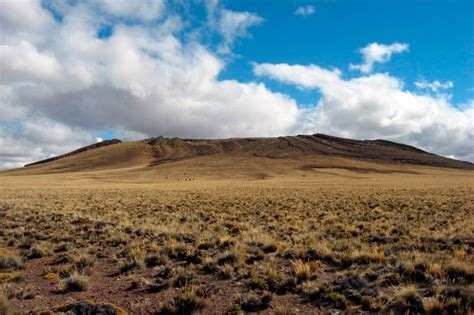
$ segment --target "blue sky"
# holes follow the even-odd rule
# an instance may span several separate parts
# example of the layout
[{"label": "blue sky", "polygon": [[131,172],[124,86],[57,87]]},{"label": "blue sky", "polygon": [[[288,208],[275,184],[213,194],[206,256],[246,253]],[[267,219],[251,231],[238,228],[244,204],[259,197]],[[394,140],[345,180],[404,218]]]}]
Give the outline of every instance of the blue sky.
[{"label": "blue sky", "polygon": [[[377,66],[379,71],[392,73],[405,80],[408,88],[415,88],[414,82],[422,78],[431,81],[436,80],[453,82],[452,95],[454,103],[459,104],[469,101],[474,95],[474,1],[425,1],[379,1],[375,0],[347,1],[328,0],[324,1],[243,1],[227,1],[229,7],[235,10],[256,12],[266,20],[263,24],[253,28],[251,32],[252,38],[241,41],[233,51],[241,57],[232,61],[222,75],[223,78],[238,78],[242,80],[253,80],[251,61],[296,64],[316,64],[326,67],[335,67],[345,70],[344,75],[348,77],[355,76],[356,72],[347,71],[349,63],[357,63],[361,60],[357,49],[373,42],[384,43],[402,42],[410,45],[409,52],[395,56],[389,63]],[[312,5],[316,8],[314,14],[304,17],[293,14],[297,7],[303,5]],[[294,96],[303,103],[314,102],[314,93],[302,93],[296,89],[291,91]]]},{"label": "blue sky", "polygon": [[332,0],[310,1],[249,1],[198,0],[194,1],[133,0],[4,0],[0,5],[0,168],[19,166],[42,158],[61,154],[92,142],[115,137],[130,140],[162,135],[170,137],[207,138],[270,136],[322,133],[359,139],[386,139],[410,144],[441,155],[474,161],[474,1],[367,1]]}]

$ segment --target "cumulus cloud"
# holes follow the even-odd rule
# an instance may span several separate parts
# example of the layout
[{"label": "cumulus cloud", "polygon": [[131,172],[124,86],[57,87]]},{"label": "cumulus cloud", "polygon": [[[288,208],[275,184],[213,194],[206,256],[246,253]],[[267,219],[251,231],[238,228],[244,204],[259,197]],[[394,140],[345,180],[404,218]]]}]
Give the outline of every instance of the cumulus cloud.
[{"label": "cumulus cloud", "polygon": [[221,53],[229,54],[231,50],[233,44],[237,38],[247,37],[249,36],[248,29],[253,26],[261,24],[264,20],[259,16],[253,13],[247,12],[235,12],[230,10],[222,9],[220,13],[218,28],[221,33],[223,37],[223,42],[219,49]]},{"label": "cumulus cloud", "polygon": [[450,89],[454,86],[452,81],[441,82],[437,80],[433,81],[434,82],[429,82],[425,80],[421,80],[416,82],[415,81],[415,86],[420,89],[427,89],[432,91],[433,92],[437,92],[440,90],[446,89]]},{"label": "cumulus cloud", "polygon": [[232,49],[236,41],[240,38],[247,38],[251,37],[249,29],[255,26],[261,25],[264,21],[262,17],[254,13],[245,11],[241,12],[226,9],[218,0],[204,0],[207,16],[207,20],[205,26],[206,29],[214,31],[221,36],[221,42],[217,48],[217,53],[224,55],[233,55]]},{"label": "cumulus cloud", "polygon": [[311,65],[305,66],[301,65],[273,64],[266,63],[262,64],[253,63],[253,70],[256,76],[267,76],[282,82],[296,85],[299,87],[307,89],[325,85],[331,85],[340,81],[341,72],[337,69],[333,69],[331,70],[322,68],[316,65]]},{"label": "cumulus cloud", "polygon": [[356,65],[351,64],[350,67],[351,70],[358,70],[364,73],[368,73],[372,72],[375,63],[384,63],[388,62],[393,54],[397,54],[405,52],[409,50],[409,45],[404,43],[398,43],[398,42],[388,45],[383,44],[379,44],[374,42],[370,44],[365,47],[359,49],[359,52],[362,54],[363,60],[362,64]]},{"label": "cumulus cloud", "polygon": [[90,134],[78,128],[72,128],[66,125],[42,118],[44,119],[33,119],[22,124],[15,123],[4,126],[0,125],[0,168],[9,168],[20,167],[33,161],[52,156],[58,155],[76,149],[85,143],[92,143],[93,139]]},{"label": "cumulus cloud", "polygon": [[404,143],[408,143],[442,155],[452,155],[458,158],[474,161],[474,102],[462,108],[455,108],[444,95],[419,94],[406,90],[402,81],[387,74],[378,74],[350,79],[344,79],[338,70],[326,69],[313,65],[304,66],[300,65],[276,64],[254,64],[255,75],[266,76],[279,81],[307,88],[319,89],[321,97],[316,107],[308,114],[310,119],[305,126],[306,130],[310,132],[315,131],[347,137],[364,139],[383,138]]},{"label": "cumulus cloud", "polygon": [[55,21],[41,6],[41,0],[30,0],[26,1],[0,1],[0,21],[1,43],[18,42],[18,37],[26,38],[34,43],[45,39],[47,31],[52,29],[55,25]]},{"label": "cumulus cloud", "polygon": [[305,6],[300,6],[294,11],[295,15],[305,16],[309,16],[315,13],[315,7],[312,5],[307,5]]},{"label": "cumulus cloud", "polygon": [[0,77],[0,81],[7,83],[10,83],[24,80],[25,78],[46,79],[50,79],[58,75],[59,68],[61,67],[53,55],[46,53],[40,53],[34,45],[27,41],[20,41],[22,42],[11,44],[12,45],[4,44],[0,45],[0,71],[2,74]]},{"label": "cumulus cloud", "polygon": [[104,11],[114,16],[123,18],[132,19],[136,19],[148,21],[153,20],[159,18],[162,14],[165,8],[164,1],[160,0],[142,0],[138,1],[122,0],[96,0],[91,1],[101,7]]},{"label": "cumulus cloud", "polygon": [[[5,167],[60,153],[95,141],[95,131],[107,129],[122,130],[125,135],[140,137],[161,135],[187,137],[273,136],[287,133],[298,123],[301,113],[295,101],[288,96],[270,91],[263,83],[244,83],[234,80],[217,79],[225,65],[224,61],[209,48],[193,38],[184,36],[180,16],[161,13],[167,10],[159,1],[136,2],[132,1],[91,1],[59,6],[55,1],[52,5],[63,15],[58,23],[39,1],[30,1],[27,6],[15,1],[1,2],[0,25],[9,26],[1,29],[0,50],[0,108],[2,152],[0,159]],[[261,22],[262,18],[247,12],[235,12],[218,7],[220,31],[224,45],[229,50],[236,38],[248,36],[247,29]],[[109,37],[101,38],[96,35],[105,22],[113,29]],[[44,137],[38,138],[41,129],[63,137]],[[11,18],[17,16],[38,16],[37,20],[30,17],[31,26],[26,20]],[[125,16],[134,16],[130,24]],[[11,129],[12,122],[19,126]],[[74,138],[72,131],[80,137]]]}]

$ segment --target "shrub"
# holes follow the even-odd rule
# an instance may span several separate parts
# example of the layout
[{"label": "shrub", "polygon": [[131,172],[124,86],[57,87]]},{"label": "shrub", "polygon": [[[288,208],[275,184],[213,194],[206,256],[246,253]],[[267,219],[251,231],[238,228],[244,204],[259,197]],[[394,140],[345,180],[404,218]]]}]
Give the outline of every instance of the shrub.
[{"label": "shrub", "polygon": [[292,262],[293,268],[293,273],[299,282],[306,280],[313,279],[316,275],[315,273],[317,266],[315,262],[305,262],[301,260],[296,260]]},{"label": "shrub", "polygon": [[176,272],[173,268],[170,267],[165,265],[166,266],[161,266],[157,268],[157,272],[154,276],[154,278],[168,279],[172,277]]},{"label": "shrub", "polygon": [[144,268],[145,264],[145,260],[144,256],[143,251],[138,248],[130,248],[126,254],[126,257],[119,260],[118,262],[118,266],[121,273],[124,273],[134,269],[140,269]]},{"label": "shrub", "polygon": [[226,251],[228,252],[225,252],[218,257],[217,262],[219,265],[230,264],[234,264],[238,262],[238,257],[235,253]]},{"label": "shrub", "polygon": [[428,270],[429,274],[433,276],[434,277],[438,278],[442,278],[444,274],[444,271],[441,265],[437,263],[434,263],[429,265]]},{"label": "shrub", "polygon": [[63,279],[62,286],[62,291],[65,292],[72,292],[79,291],[77,292],[85,291],[87,290],[89,283],[89,279],[85,276],[84,275],[77,272],[73,272],[68,278]]},{"label": "shrub", "polygon": [[361,264],[378,263],[380,264],[384,262],[386,258],[384,253],[380,251],[364,251],[356,258],[355,259],[356,261]]},{"label": "shrub", "polygon": [[248,287],[252,289],[267,290],[268,290],[268,285],[265,279],[260,276],[255,276],[257,275],[253,276],[252,276],[248,283]]},{"label": "shrub", "polygon": [[310,300],[315,300],[318,298],[319,288],[319,287],[315,281],[307,281],[302,284],[302,293]]},{"label": "shrub", "polygon": [[393,289],[393,295],[394,297],[392,301],[392,307],[397,311],[403,313],[419,313],[423,311],[423,304],[417,288],[413,285],[401,285]]},{"label": "shrub", "polygon": [[81,271],[86,268],[89,267],[93,266],[93,265],[95,261],[95,257],[91,255],[86,253],[83,253],[73,259],[73,263],[74,267],[76,270]]},{"label": "shrub", "polygon": [[234,303],[235,304],[231,304],[231,305],[228,309],[226,313],[226,314],[231,315],[238,315],[242,314],[241,309],[241,308],[240,304]]},{"label": "shrub", "polygon": [[168,301],[162,306],[161,311],[162,314],[192,314],[197,311],[201,309],[205,306],[205,300],[203,296],[204,294],[201,287],[196,285],[187,285],[180,290],[177,297]]},{"label": "shrub", "polygon": [[432,315],[439,314],[443,314],[443,310],[444,306],[443,303],[436,298],[434,296],[423,301],[423,308],[425,313],[428,314]]},{"label": "shrub", "polygon": [[30,254],[29,252],[28,258],[32,259],[45,257],[49,255],[49,248],[43,243],[36,243],[30,250]]},{"label": "shrub", "polygon": [[265,254],[263,250],[257,247],[249,247],[247,251],[247,258],[245,259],[245,263],[249,264],[253,264],[254,262],[263,260],[265,258]]},{"label": "shrub", "polygon": [[56,313],[65,314],[63,313],[70,314],[106,314],[125,315],[129,315],[126,311],[116,305],[109,303],[95,303],[88,301],[78,301],[55,307],[52,311],[54,312],[45,312],[48,314]]},{"label": "shrub", "polygon": [[471,283],[474,281],[474,266],[470,264],[460,261],[455,260],[448,264],[445,269],[447,276],[451,279],[455,280],[455,281]]},{"label": "shrub", "polygon": [[342,251],[336,252],[336,257],[341,266],[345,268],[349,267],[354,263],[357,258],[357,256],[354,252],[347,250]]},{"label": "shrub", "polygon": [[69,243],[63,242],[61,243],[54,248],[54,252],[56,253],[63,252],[67,252],[70,247]]},{"label": "shrub", "polygon": [[440,294],[443,298],[446,310],[450,313],[464,313],[472,309],[474,302],[474,295],[472,287],[460,286],[452,286],[450,287],[446,287],[442,289]]},{"label": "shrub", "polygon": [[156,252],[154,253],[148,254],[145,259],[145,263],[147,267],[153,267],[157,266],[164,265],[167,263],[167,257],[158,252]]},{"label": "shrub", "polygon": [[176,272],[174,277],[172,281],[173,286],[179,288],[185,287],[192,283],[192,282],[194,278],[194,274],[190,271],[186,270],[182,268],[179,268]]},{"label": "shrub", "polygon": [[15,255],[3,255],[1,256],[0,257],[0,270],[11,269],[18,269],[23,268],[23,262],[21,258]]},{"label": "shrub", "polygon": [[347,301],[346,297],[342,294],[336,292],[331,288],[326,285],[322,285],[320,288],[314,281],[308,281],[303,284],[302,290],[307,299],[313,302],[320,301],[329,303],[340,309],[345,309],[347,305]]},{"label": "shrub", "polygon": [[127,234],[117,231],[112,233],[111,233],[108,239],[107,238],[107,243],[111,245],[112,246],[126,245],[127,244],[129,239],[127,235]]},{"label": "shrub", "polygon": [[217,271],[218,271],[218,266],[216,260],[211,257],[206,257],[203,261],[201,265],[200,264],[200,269],[208,273],[213,273]]},{"label": "shrub", "polygon": [[125,273],[134,269],[139,269],[143,267],[144,265],[141,261],[131,258],[123,258],[118,261],[118,265],[120,272],[121,273]]},{"label": "shrub", "polygon": [[302,255],[302,258],[308,260],[318,260],[316,259],[322,260],[328,262],[332,262],[333,260],[333,253],[325,244],[319,243],[307,248],[306,252]]},{"label": "shrub", "polygon": [[224,264],[223,266],[220,266],[219,271],[219,273],[218,273],[221,278],[227,279],[231,278],[232,274],[234,270],[234,268],[232,265],[228,264]]},{"label": "shrub", "polygon": [[252,291],[243,295],[239,299],[239,303],[243,311],[250,312],[255,312],[267,309],[272,299],[271,293],[263,291],[262,292],[258,291]]}]

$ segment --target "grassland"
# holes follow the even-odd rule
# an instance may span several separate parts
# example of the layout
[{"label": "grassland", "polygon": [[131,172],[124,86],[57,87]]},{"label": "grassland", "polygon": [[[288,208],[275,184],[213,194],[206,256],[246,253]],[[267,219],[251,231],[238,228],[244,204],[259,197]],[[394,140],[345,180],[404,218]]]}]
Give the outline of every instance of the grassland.
[{"label": "grassland", "polygon": [[267,314],[386,313],[467,314],[473,309],[474,253],[474,173],[469,171],[414,167],[404,172],[376,172],[371,170],[330,168],[293,171],[292,176],[243,176],[227,179],[198,176],[195,169],[163,166],[164,176],[142,177],[111,178],[109,174],[68,173],[58,175],[0,176],[0,280],[2,284],[0,312],[63,311],[91,308],[111,310],[118,314],[188,314],[194,312],[205,314],[239,314],[245,312],[260,312]]}]

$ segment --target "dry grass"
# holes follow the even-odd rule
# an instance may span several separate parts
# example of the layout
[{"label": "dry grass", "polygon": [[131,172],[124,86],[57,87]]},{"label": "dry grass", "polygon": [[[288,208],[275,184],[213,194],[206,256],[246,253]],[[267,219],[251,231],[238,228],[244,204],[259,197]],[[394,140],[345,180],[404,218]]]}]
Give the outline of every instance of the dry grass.
[{"label": "dry grass", "polygon": [[[104,180],[92,181],[85,174],[20,178],[8,178],[8,185],[0,184],[1,203],[0,210],[0,272],[6,280],[10,274],[22,274],[17,280],[7,282],[16,290],[31,284],[41,288],[31,300],[21,300],[13,294],[8,300],[10,305],[28,310],[60,303],[71,297],[91,298],[101,292],[101,297],[135,313],[145,312],[179,313],[183,311],[209,313],[212,307],[220,313],[271,309],[276,314],[292,314],[293,308],[307,314],[316,308],[325,313],[335,309],[356,310],[373,313],[388,312],[466,313],[472,308],[473,263],[473,216],[474,192],[471,177],[458,176],[458,171],[429,171],[424,175],[354,174],[346,170],[326,170],[337,175],[314,172],[313,177],[257,180],[209,180],[168,183],[114,183]],[[56,283],[64,288],[62,295],[54,291]],[[168,301],[159,307],[152,301]],[[168,182],[174,177],[167,172]],[[39,277],[25,276],[30,273]]]},{"label": "dry grass", "polygon": [[84,275],[80,273],[76,272],[74,272],[69,276],[62,281],[62,292],[66,293],[69,292],[82,291],[86,291],[89,286],[89,278]]},{"label": "dry grass", "polygon": [[12,309],[11,309],[8,296],[3,292],[0,295],[0,314],[2,314],[7,315],[12,314]]},{"label": "dry grass", "polygon": [[166,302],[162,305],[160,313],[163,314],[192,314],[201,309],[205,306],[205,300],[203,296],[202,288],[198,286],[194,285],[187,285],[180,290],[177,297]]},{"label": "dry grass", "polygon": [[309,280],[315,278],[316,276],[317,264],[314,262],[305,262],[299,259],[298,260],[292,261],[293,273],[299,282],[300,281]]}]

